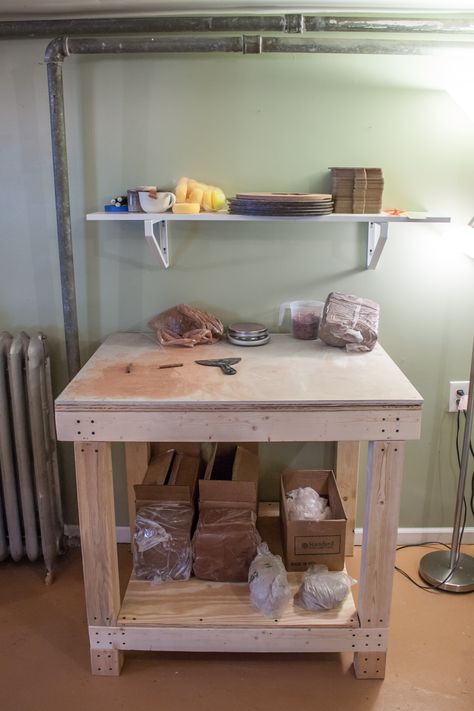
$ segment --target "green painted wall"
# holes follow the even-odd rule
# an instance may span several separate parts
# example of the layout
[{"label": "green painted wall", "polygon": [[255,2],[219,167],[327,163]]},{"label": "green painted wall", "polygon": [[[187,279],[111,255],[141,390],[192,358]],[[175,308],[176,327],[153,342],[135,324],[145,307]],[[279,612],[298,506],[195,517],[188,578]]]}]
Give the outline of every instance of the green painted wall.
[{"label": "green painted wall", "polygon": [[[72,57],[64,63],[74,245],[81,343],[85,360],[106,335],[118,329],[142,329],[150,316],[182,300],[213,311],[226,323],[237,318],[256,319],[275,330],[280,302],[293,298],[322,298],[335,289],[370,297],[381,304],[380,340],[425,398],[422,440],[408,445],[401,526],[447,526],[452,522],[456,473],[454,444],[455,418],[445,412],[449,379],[467,379],[474,322],[474,262],[455,250],[446,226],[394,226],[377,271],[364,270],[366,239],[363,226],[335,224],[204,224],[172,225],[172,269],[156,268],[138,225],[86,223],[84,216],[130,186],[146,182],[171,187],[179,176],[186,175],[220,185],[230,195],[239,190],[329,191],[328,165],[382,166],[385,174],[385,206],[436,212],[466,223],[474,213],[474,122],[448,92],[460,78],[463,102],[474,94],[472,67],[428,57],[351,56],[276,56]],[[55,363],[55,388],[58,393],[66,383],[51,165],[44,41],[8,41],[0,43],[0,196],[1,216],[0,327],[12,331],[41,329],[50,336]],[[333,445],[272,445],[262,446],[263,495],[277,498],[277,473],[287,464],[332,466]],[[74,484],[70,447],[62,447],[65,519],[72,524],[76,519]],[[120,452],[117,448],[118,523],[127,523]]]}]

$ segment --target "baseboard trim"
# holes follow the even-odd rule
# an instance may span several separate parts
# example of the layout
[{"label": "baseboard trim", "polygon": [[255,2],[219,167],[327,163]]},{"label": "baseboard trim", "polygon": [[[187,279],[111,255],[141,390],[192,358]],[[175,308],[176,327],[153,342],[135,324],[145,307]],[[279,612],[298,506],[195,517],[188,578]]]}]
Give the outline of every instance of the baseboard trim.
[{"label": "baseboard trim", "polygon": [[[451,541],[453,528],[437,528],[432,527],[428,528],[398,528],[397,545],[418,544],[424,543],[430,541],[434,541],[449,544]],[[464,544],[474,544],[474,527],[466,527],[464,531],[463,540]],[[356,527],[354,541],[355,545],[361,545],[363,529]]]},{"label": "baseboard trim", "polygon": [[[437,541],[450,544],[452,535],[452,528],[398,528],[397,545],[416,544],[431,541]],[[128,526],[118,526],[116,529],[117,543],[130,543],[130,530]],[[75,538],[79,537],[79,525],[66,524],[64,528],[65,536]],[[463,541],[464,544],[474,544],[474,527],[467,527],[464,532]],[[354,541],[355,545],[361,545],[362,541],[362,528],[356,528]]]}]

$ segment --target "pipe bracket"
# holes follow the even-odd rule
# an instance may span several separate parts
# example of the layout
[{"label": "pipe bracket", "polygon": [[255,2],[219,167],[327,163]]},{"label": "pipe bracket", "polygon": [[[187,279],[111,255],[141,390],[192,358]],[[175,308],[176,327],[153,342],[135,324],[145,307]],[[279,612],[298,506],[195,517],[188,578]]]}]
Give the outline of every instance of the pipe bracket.
[{"label": "pipe bracket", "polygon": [[254,35],[250,36],[245,34],[242,39],[243,39],[243,44],[242,48],[243,54],[262,54],[262,37],[258,35]]},{"label": "pipe bracket", "polygon": [[305,31],[305,19],[304,15],[300,14],[286,14],[285,17],[285,31],[289,33],[294,33],[303,34]]}]

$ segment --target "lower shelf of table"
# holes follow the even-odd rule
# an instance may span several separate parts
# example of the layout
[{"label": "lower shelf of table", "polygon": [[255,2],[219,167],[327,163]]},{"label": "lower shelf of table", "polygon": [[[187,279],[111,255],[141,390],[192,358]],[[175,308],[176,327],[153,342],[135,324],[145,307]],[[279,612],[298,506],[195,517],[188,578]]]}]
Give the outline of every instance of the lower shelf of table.
[{"label": "lower shelf of table", "polygon": [[[126,591],[117,621],[120,627],[163,626],[187,628],[191,627],[204,628],[232,627],[249,628],[280,628],[337,627],[352,628],[360,626],[352,594],[348,595],[342,605],[333,610],[315,613],[300,609],[291,602],[279,619],[266,618],[250,603],[248,585],[244,583],[219,583],[204,581],[193,578],[188,581],[172,581],[156,585],[146,581],[140,581],[132,578]],[[302,575],[301,573],[290,573],[289,578],[293,594],[297,591]]]}]

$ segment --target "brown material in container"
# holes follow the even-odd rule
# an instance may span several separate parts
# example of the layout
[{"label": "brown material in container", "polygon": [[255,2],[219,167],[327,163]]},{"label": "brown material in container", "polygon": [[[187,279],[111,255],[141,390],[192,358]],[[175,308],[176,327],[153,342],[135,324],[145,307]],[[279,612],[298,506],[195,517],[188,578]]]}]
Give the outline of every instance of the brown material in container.
[{"label": "brown material in container", "polygon": [[201,511],[197,527],[192,541],[194,558],[193,571],[196,577],[200,579],[221,582],[247,582],[249,566],[255,556],[260,538],[256,528],[256,516],[254,512],[246,509],[215,508]]},{"label": "brown material in container", "polygon": [[141,507],[137,512],[133,551],[133,566],[135,576],[140,579],[158,582],[169,580],[188,580],[191,574],[192,564],[191,531],[193,515],[193,506],[185,503],[150,502],[149,505]]}]

